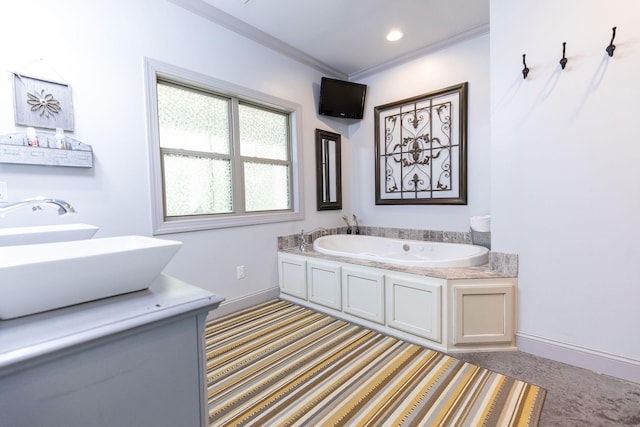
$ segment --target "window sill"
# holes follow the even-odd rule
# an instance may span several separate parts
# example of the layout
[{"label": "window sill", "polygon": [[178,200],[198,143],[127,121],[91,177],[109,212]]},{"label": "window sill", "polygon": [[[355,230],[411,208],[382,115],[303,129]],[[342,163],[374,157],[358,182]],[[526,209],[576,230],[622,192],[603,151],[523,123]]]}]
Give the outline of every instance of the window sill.
[{"label": "window sill", "polygon": [[238,216],[232,216],[216,218],[194,218],[186,219],[164,220],[154,225],[153,235],[157,235],[178,233],[237,227],[300,220],[304,219],[304,215],[299,212],[288,212],[286,213],[269,213]]}]

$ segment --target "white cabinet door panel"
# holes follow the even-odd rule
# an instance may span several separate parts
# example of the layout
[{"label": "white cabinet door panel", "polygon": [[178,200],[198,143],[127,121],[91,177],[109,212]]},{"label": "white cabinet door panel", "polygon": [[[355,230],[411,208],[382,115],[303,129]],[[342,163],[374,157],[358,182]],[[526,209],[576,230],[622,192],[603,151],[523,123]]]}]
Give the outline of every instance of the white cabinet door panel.
[{"label": "white cabinet door panel", "polygon": [[279,257],[279,274],[280,288],[281,292],[307,300],[306,269],[306,261],[302,258],[280,254]]},{"label": "white cabinet door panel", "polygon": [[441,292],[442,286],[437,282],[432,283],[423,280],[419,281],[387,274],[385,283],[386,289],[387,313],[387,323],[390,327],[422,337],[440,343],[442,339],[442,308]]},{"label": "white cabinet door panel", "polygon": [[341,279],[340,272],[340,265],[334,263],[315,261],[307,261],[307,268],[308,301],[326,306],[337,310],[341,310],[341,290],[340,283]]},{"label": "white cabinet door panel", "polygon": [[371,272],[359,269],[343,267],[342,272],[343,312],[384,325],[384,275]]}]

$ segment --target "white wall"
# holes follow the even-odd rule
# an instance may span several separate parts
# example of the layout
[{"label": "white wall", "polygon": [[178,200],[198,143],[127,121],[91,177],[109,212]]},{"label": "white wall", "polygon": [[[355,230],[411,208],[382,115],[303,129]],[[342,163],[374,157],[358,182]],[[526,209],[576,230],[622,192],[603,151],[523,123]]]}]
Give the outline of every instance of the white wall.
[{"label": "white wall", "polygon": [[[542,0],[533,4],[503,0],[491,0],[491,209],[493,217],[493,249],[520,254],[519,332],[532,351],[576,363],[562,348],[623,361],[636,370],[636,381],[640,381],[640,342],[636,328],[640,321],[640,282],[637,265],[640,255],[640,193],[637,188],[640,181],[640,144],[637,136],[640,56],[640,3],[632,1],[595,2]],[[613,59],[606,56],[605,49],[610,40],[612,26],[617,26],[616,49]],[[530,72],[527,80],[521,79],[522,56],[526,52]],[[568,65],[561,71],[562,42],[567,42]],[[603,367],[585,364],[598,370]]]},{"label": "white wall", "polygon": [[[462,42],[391,69],[370,76],[358,82],[368,84],[365,116],[361,122],[351,125],[349,176],[353,209],[365,225],[456,231],[468,231],[470,217],[490,213],[489,66],[489,34]],[[469,81],[468,95],[468,206],[430,205],[413,206],[409,205],[375,205],[374,151],[375,147],[374,124],[374,107],[408,98],[458,84]]]},{"label": "white wall", "polygon": [[[640,287],[635,272],[640,238],[639,148],[635,126],[639,91],[637,80],[640,6],[632,1],[594,2],[544,0],[533,5],[491,0],[491,37],[483,36],[435,52],[401,66],[362,79],[369,87],[365,119],[354,124],[316,116],[318,73],[164,1],[83,0],[24,0],[0,6],[0,37],[4,40],[0,64],[0,134],[18,131],[13,118],[12,71],[68,82],[73,89],[76,129],[74,137],[93,146],[96,164],[91,170],[0,164],[0,181],[8,182],[11,201],[38,195],[61,197],[73,203],[80,213],[73,219],[54,216],[52,211],[0,218],[0,226],[69,221],[92,223],[102,228],[97,236],[151,233],[148,161],[142,57],[149,57],[293,101],[303,106],[305,221],[162,236],[183,241],[184,246],[165,272],[234,300],[276,287],[276,236],[318,226],[339,226],[341,214],[356,212],[364,225],[439,229],[465,231],[471,215],[493,214],[493,249],[520,254],[519,337],[640,365],[640,343],[633,328],[639,323]],[[465,81],[469,81],[469,206],[375,206],[373,107]],[[343,134],[344,211],[317,212],[315,208],[314,128],[326,129]],[[603,53],[614,25],[618,26],[616,55],[610,59]],[[562,42],[566,40],[569,65],[561,73],[558,64]],[[521,55],[526,52],[531,73],[526,81],[521,80]],[[235,265],[246,265],[247,279],[235,280]]]},{"label": "white wall", "polygon": [[[17,2],[4,2],[0,7],[0,39],[4,40],[0,59],[0,134],[24,130],[14,124],[11,71],[66,82],[72,87],[75,116],[75,131],[72,136],[94,147],[95,167],[84,169],[0,164],[0,180],[8,184],[10,201],[41,195],[63,198],[73,204],[80,213],[74,218],[57,217],[52,210],[35,214],[27,210],[0,218],[0,227],[33,223],[84,222],[100,226],[97,237],[130,234],[151,235],[149,167],[142,57],[148,57],[195,71],[301,104],[303,113],[305,221],[161,236],[184,241],[184,246],[164,272],[233,300],[277,286],[276,259],[276,236],[318,226],[337,226],[341,223],[339,211],[318,213],[315,208],[314,129],[320,128],[346,134],[346,125],[342,122],[317,118],[317,95],[320,73],[264,48],[166,1],[150,0],[58,0],[24,0]],[[236,280],[236,265],[246,266],[246,279]],[[344,206],[349,207],[349,194],[346,188]]]}]

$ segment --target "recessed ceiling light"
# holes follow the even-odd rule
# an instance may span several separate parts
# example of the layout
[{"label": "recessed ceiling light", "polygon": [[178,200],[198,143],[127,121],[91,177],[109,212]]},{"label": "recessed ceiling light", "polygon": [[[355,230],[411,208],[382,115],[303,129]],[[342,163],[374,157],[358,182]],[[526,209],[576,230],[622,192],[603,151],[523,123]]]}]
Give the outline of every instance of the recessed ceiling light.
[{"label": "recessed ceiling light", "polygon": [[395,41],[399,40],[403,37],[403,33],[401,31],[397,30],[392,30],[386,35],[386,39],[389,41]]}]

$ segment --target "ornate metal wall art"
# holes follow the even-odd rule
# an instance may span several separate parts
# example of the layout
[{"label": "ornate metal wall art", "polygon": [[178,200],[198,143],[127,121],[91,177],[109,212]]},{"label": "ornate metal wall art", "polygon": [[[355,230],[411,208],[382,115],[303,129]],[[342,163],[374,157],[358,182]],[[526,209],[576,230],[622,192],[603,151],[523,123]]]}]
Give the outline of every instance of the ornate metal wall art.
[{"label": "ornate metal wall art", "polygon": [[376,143],[375,152],[376,204],[459,204],[463,205],[467,203],[467,164],[466,145],[467,123],[467,82],[426,94],[381,106],[375,107],[375,127]]},{"label": "ornate metal wall art", "polygon": [[14,73],[14,99],[16,124],[33,127],[50,129],[61,128],[67,131],[74,131],[73,107],[70,88],[67,84],[47,81]]}]

